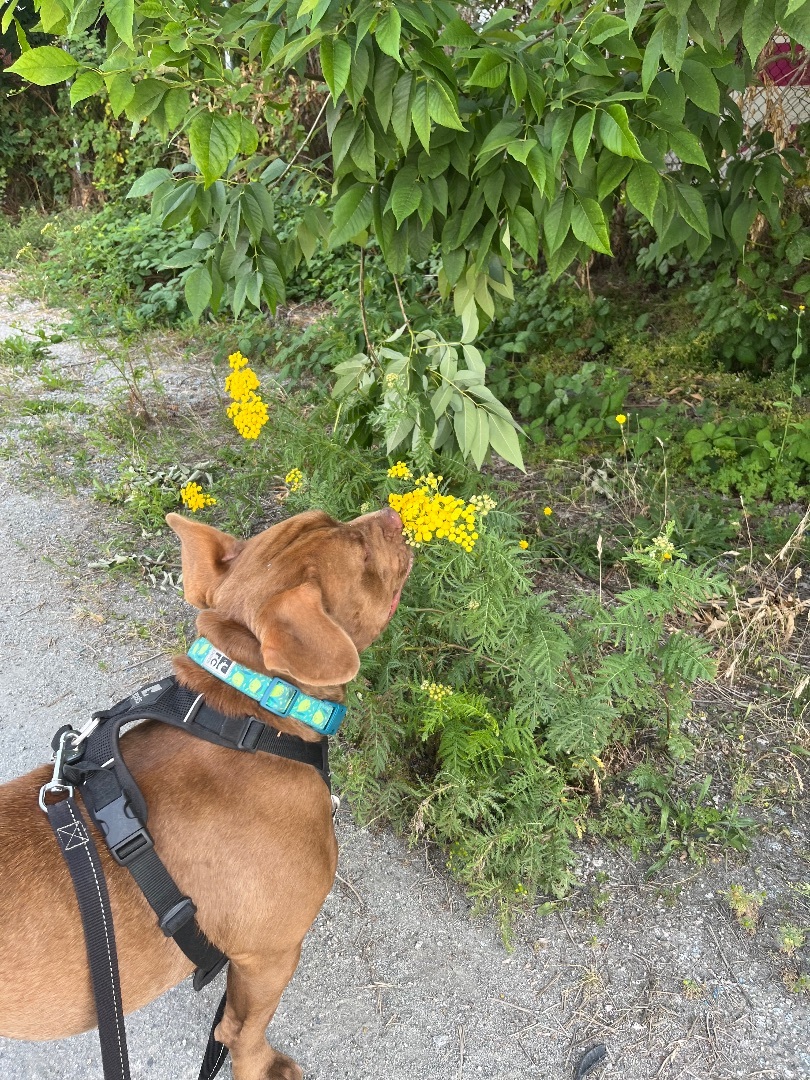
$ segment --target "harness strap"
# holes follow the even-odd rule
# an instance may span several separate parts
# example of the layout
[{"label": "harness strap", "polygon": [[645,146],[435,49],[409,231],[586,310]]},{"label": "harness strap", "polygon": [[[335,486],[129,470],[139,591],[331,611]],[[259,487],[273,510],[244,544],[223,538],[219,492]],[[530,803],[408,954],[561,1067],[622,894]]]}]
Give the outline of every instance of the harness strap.
[{"label": "harness strap", "polygon": [[95,845],[76,801],[71,795],[45,807],[50,822],[69,869],[77,898],[82,921],[93,993],[97,1014],[101,1052],[105,1080],[130,1080],[130,1075],[113,922],[106,882]]}]

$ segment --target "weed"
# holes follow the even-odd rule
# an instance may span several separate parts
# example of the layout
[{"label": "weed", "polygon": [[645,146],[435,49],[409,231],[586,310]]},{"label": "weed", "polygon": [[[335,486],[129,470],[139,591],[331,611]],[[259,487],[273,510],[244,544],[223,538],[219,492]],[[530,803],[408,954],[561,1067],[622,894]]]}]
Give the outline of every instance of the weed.
[{"label": "weed", "polygon": [[766,898],[766,894],[762,891],[752,892],[747,891],[740,885],[733,883],[725,894],[727,902],[739,925],[751,934],[755,934],[761,908]]},{"label": "weed", "polygon": [[683,994],[684,998],[692,1001],[702,999],[705,995],[705,985],[698,980],[690,977],[687,977],[682,980]]},{"label": "weed", "polygon": [[790,992],[799,995],[810,995],[810,974],[804,972],[800,973],[788,970],[783,976],[783,983]]},{"label": "weed", "polygon": [[788,956],[792,956],[796,950],[801,949],[805,944],[807,939],[807,935],[806,931],[791,925],[784,925],[779,927],[776,936],[777,945],[780,951]]},{"label": "weed", "polygon": [[29,371],[48,360],[50,356],[47,345],[44,340],[26,335],[11,335],[0,340],[0,364],[25,371]]}]

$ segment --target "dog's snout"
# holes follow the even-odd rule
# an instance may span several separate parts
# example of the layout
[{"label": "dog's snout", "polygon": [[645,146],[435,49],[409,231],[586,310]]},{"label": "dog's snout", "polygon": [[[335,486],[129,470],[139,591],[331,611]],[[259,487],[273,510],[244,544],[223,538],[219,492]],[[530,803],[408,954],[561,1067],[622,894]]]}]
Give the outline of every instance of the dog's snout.
[{"label": "dog's snout", "polygon": [[385,534],[393,538],[398,536],[402,533],[403,527],[403,523],[399,513],[387,506],[379,513]]}]

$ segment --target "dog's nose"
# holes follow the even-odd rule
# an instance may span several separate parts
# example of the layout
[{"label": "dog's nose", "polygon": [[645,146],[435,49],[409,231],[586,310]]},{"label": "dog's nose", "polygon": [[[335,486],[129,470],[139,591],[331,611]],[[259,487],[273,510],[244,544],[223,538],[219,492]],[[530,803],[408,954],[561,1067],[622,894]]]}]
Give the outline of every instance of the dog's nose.
[{"label": "dog's nose", "polygon": [[385,507],[380,513],[380,518],[385,535],[390,538],[395,538],[401,535],[403,528],[403,523],[399,514],[390,507]]}]

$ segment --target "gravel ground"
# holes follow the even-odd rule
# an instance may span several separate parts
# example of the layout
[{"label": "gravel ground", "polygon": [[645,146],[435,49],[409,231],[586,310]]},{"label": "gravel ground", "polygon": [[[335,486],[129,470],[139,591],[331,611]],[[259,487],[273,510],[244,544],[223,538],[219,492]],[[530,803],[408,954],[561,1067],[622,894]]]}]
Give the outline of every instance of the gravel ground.
[{"label": "gravel ground", "polygon": [[[789,964],[776,948],[774,932],[782,922],[810,927],[810,906],[792,887],[810,881],[807,820],[789,820],[759,836],[748,858],[700,867],[677,862],[648,882],[626,854],[583,844],[579,872],[583,888],[563,911],[519,922],[512,953],[505,950],[492,917],[472,916],[467,902],[428,850],[409,850],[387,831],[358,828],[345,806],[338,815],[339,878],[305,944],[302,960],[269,1031],[273,1043],[299,1060],[309,1080],[449,1080],[536,1077],[570,1080],[586,1049],[604,1042],[608,1059],[588,1077],[654,1080],[799,1080],[810,1076],[810,999],[788,992],[781,980]],[[13,456],[0,466],[0,573],[6,592],[0,619],[0,646],[6,659],[0,690],[0,781],[47,760],[52,733],[63,722],[83,722],[90,713],[168,669],[162,652],[190,611],[174,593],[144,590],[86,567],[87,537],[104,538],[115,522],[90,501],[23,490]],[[221,991],[221,979],[198,996],[185,984],[128,1019],[133,1079],[196,1078],[210,1018]],[[24,1044],[0,1039],[0,1075],[5,1080],[101,1077],[96,1035],[90,1033],[55,1044]],[[38,305],[13,300],[10,276],[0,276],[0,334],[58,326],[59,314]],[[732,882],[767,894],[759,930],[752,936],[740,930],[722,897]],[[54,347],[54,366],[86,373],[101,401],[104,387],[85,347],[70,342]],[[169,372],[176,393],[188,375]],[[806,954],[792,968],[810,967]]]}]

